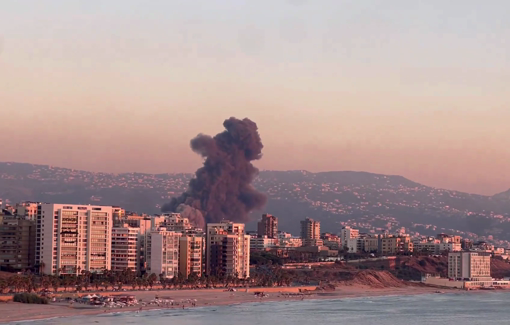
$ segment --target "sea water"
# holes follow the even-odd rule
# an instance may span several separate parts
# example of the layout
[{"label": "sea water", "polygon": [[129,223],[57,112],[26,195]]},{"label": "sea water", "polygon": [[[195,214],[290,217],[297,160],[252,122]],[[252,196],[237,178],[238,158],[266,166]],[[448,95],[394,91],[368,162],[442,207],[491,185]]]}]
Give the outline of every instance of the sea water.
[{"label": "sea water", "polygon": [[[327,300],[322,299],[297,301],[266,302],[214,307],[202,307],[145,311],[139,313],[129,312],[91,316],[82,316],[32,321],[28,324],[33,325],[71,324],[76,325],[102,324],[107,325],[111,324],[176,325],[201,325],[216,324],[227,325],[270,324],[282,325],[287,324],[351,324],[404,325],[439,324],[445,325],[496,324],[510,324],[510,292],[463,292],[451,294],[436,294],[405,296],[389,296],[335,299]],[[28,322],[12,322],[11,324],[26,324]]]}]

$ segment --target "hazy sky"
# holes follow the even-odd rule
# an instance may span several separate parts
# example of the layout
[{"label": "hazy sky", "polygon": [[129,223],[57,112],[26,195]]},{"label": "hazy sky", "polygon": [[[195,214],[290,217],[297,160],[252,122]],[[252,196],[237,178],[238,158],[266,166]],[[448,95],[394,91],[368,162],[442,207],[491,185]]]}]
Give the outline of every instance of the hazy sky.
[{"label": "hazy sky", "polygon": [[0,3],[0,110],[2,122],[0,160],[49,164],[87,170],[114,172],[167,172],[194,171],[202,162],[189,148],[189,140],[200,132],[214,134],[222,131],[222,121],[231,116],[251,118],[257,123],[265,146],[263,159],[256,164],[260,169],[357,170],[402,175],[424,184],[491,195],[510,188],[510,3],[505,0],[478,1],[358,0],[176,0],[156,1],[112,0],[107,1],[5,0]]}]

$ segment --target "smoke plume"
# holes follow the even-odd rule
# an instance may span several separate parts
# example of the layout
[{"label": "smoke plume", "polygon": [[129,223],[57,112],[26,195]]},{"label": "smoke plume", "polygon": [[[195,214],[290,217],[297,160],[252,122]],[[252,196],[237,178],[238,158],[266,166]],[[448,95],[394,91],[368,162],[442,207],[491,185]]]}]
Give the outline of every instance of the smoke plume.
[{"label": "smoke plume", "polygon": [[180,212],[184,217],[188,217],[195,226],[203,228],[208,222],[218,222],[224,219],[241,222],[246,222],[251,211],[263,207],[266,202],[266,196],[255,189],[251,184],[258,173],[258,169],[253,166],[251,161],[260,159],[262,155],[262,145],[257,126],[254,122],[246,118],[242,120],[232,117],[224,121],[223,125],[226,130],[213,137],[201,134],[191,140],[190,144],[193,151],[205,158],[204,166],[197,170],[194,178],[190,181],[188,190],[179,196],[174,198],[162,207],[162,212]]}]

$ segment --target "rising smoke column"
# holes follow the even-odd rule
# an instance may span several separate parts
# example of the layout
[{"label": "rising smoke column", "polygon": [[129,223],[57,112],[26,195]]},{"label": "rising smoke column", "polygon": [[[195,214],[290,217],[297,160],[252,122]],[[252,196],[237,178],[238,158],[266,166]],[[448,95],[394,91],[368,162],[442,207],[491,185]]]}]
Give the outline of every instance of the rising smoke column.
[{"label": "rising smoke column", "polygon": [[242,120],[232,117],[224,121],[223,125],[226,130],[213,137],[201,134],[191,140],[190,145],[193,151],[205,158],[203,167],[197,170],[194,178],[190,181],[188,190],[179,196],[174,198],[162,207],[162,212],[178,212],[189,219],[196,226],[204,228],[205,224],[209,222],[218,222],[224,219],[241,222],[248,221],[248,216],[251,211],[264,207],[267,199],[265,195],[257,191],[251,184],[258,173],[258,169],[253,166],[251,161],[261,159],[263,148],[256,123],[246,118]]}]

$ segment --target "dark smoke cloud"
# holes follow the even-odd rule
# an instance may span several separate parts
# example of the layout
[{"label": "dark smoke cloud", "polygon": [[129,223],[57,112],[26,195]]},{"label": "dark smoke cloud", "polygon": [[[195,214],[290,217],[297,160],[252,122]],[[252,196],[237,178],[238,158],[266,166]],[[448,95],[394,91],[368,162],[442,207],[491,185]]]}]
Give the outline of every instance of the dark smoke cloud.
[{"label": "dark smoke cloud", "polygon": [[190,222],[191,223],[195,226],[200,228],[205,229],[205,220],[201,211],[188,205],[184,204],[179,204],[179,206],[175,209],[176,211],[174,212],[180,213],[182,217],[188,218]]},{"label": "dark smoke cloud", "polygon": [[249,221],[248,216],[250,212],[263,207],[267,200],[265,195],[257,191],[251,184],[258,173],[258,169],[253,166],[251,161],[260,159],[262,155],[262,145],[257,126],[254,122],[246,118],[242,120],[232,117],[224,121],[223,125],[226,130],[213,137],[201,134],[191,140],[190,144],[193,151],[205,158],[203,167],[197,170],[194,178],[190,181],[188,190],[178,197],[172,198],[170,202],[161,207],[163,212],[177,212],[182,211],[190,216],[190,222],[199,227],[204,227],[207,222],[218,222],[224,219],[241,222]]}]

